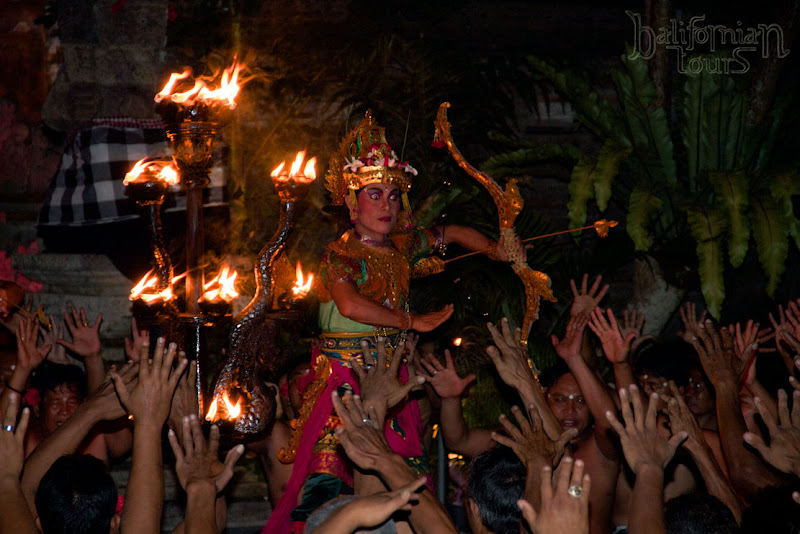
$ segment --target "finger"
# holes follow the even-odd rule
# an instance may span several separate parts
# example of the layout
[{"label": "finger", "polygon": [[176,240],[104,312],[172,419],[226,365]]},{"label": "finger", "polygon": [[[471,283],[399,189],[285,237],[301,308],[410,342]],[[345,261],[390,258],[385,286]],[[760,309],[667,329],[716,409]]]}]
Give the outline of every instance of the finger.
[{"label": "finger", "polygon": [[536,522],[537,514],[529,502],[523,499],[517,500],[517,505],[520,510],[523,517],[528,524],[532,531]]},{"label": "finger", "polygon": [[778,426],[773,416],[770,411],[765,405],[762,399],[757,395],[754,399],[754,403],[761,417],[768,429],[770,435],[775,436],[778,432]]},{"label": "finger", "polygon": [[181,359],[178,363],[174,371],[171,366],[167,367],[167,371],[171,373],[168,380],[167,384],[170,391],[174,392],[177,387],[179,382],[182,375],[186,369],[189,363],[187,359]]},{"label": "finger", "polygon": [[129,406],[130,400],[130,395],[126,385],[121,376],[113,369],[110,372],[112,380],[113,385],[121,403],[126,407]]},{"label": "finger", "polygon": [[588,273],[584,273],[582,278],[581,287],[581,294],[586,294],[587,292],[588,278]]},{"label": "finger", "polygon": [[19,406],[20,404],[20,399],[16,396],[9,396],[5,414],[3,416],[2,423],[3,427],[11,426],[15,426]]},{"label": "finger", "polygon": [[630,397],[634,415],[636,428],[640,430],[644,430],[644,425],[646,421],[646,412],[638,389],[635,385],[631,385],[629,388]]},{"label": "finger", "polygon": [[635,425],[634,413],[633,413],[630,394],[628,388],[620,388],[619,394],[621,406],[622,417],[625,428],[633,428]]},{"label": "finger", "polygon": [[[449,363],[446,368],[444,365],[443,367],[442,363],[436,358],[432,358],[431,363],[436,370],[437,372],[446,370],[447,367],[450,367]],[[449,349],[445,349],[445,356],[446,358],[451,355]],[[452,362],[452,357],[450,357],[450,362]]]},{"label": "finger", "polygon": [[179,464],[183,462],[184,458],[184,454],[182,449],[178,441],[177,435],[171,427],[168,431],[168,439],[174,455],[176,459],[176,463]]},{"label": "finger", "polygon": [[570,286],[574,297],[580,296],[579,295],[579,293],[575,283],[574,279],[570,279]]},{"label": "finger", "polygon": [[351,429],[355,427],[355,425],[351,417],[349,412],[344,405],[341,398],[336,391],[332,391],[332,401],[336,412],[343,424],[346,429]]},{"label": "finger", "polygon": [[[499,421],[506,431],[511,438],[517,441],[521,441],[523,438],[522,434],[518,428],[503,414],[499,414]],[[515,407],[512,407],[512,412],[513,412]],[[516,408],[518,412],[520,408]]]},{"label": "finger", "polygon": [[796,429],[800,429],[800,391],[796,390],[793,393],[793,397],[791,418],[791,422],[792,426]]},{"label": "finger", "polygon": [[594,280],[592,285],[589,291],[589,295],[592,296],[596,295],[599,285],[602,279],[602,275],[597,275]]},{"label": "finger", "polygon": [[[551,502],[553,495],[553,483],[554,485],[552,470],[549,465],[542,466],[540,477],[540,496],[542,504]],[[560,467],[563,464],[564,458],[559,464]]]},{"label": "finger", "polygon": [[604,297],[607,293],[610,287],[610,285],[609,284],[605,284],[595,298],[595,301],[598,302],[602,301]]},{"label": "finger", "polygon": [[[367,373],[359,362],[357,358],[353,357],[348,360],[360,383],[361,380]],[[367,361],[365,359],[365,364]]]},{"label": "finger", "polygon": [[15,432],[15,437],[17,442],[20,446],[24,446],[26,435],[27,429],[29,424],[30,416],[30,408],[26,407],[22,409],[22,413],[16,427]]},{"label": "finger", "polygon": [[94,329],[99,332],[100,327],[102,323],[103,318],[102,313],[98,313],[96,317],[95,322],[93,326]]},{"label": "finger", "polygon": [[565,493],[569,485],[574,462],[572,457],[566,456],[561,460],[560,468],[556,474],[556,487],[555,489],[556,493]]},{"label": "finger", "polygon": [[543,428],[542,418],[541,417],[538,408],[534,403],[530,403],[528,406],[526,423],[530,420],[530,432],[535,433],[540,432]]},{"label": "finger", "polygon": [[377,340],[376,347],[376,354],[377,352],[376,360],[376,364],[381,371],[386,368],[386,355],[385,348],[386,338],[380,335]]},{"label": "finger", "polygon": [[[219,448],[220,434],[220,430],[218,425],[212,424],[209,433],[208,447],[208,451],[216,457]],[[200,431],[200,435],[202,438],[202,429],[198,420],[197,426]]]},{"label": "finger", "polygon": [[[435,367],[426,359],[421,359],[420,362],[421,365],[427,372],[432,377],[437,371]],[[427,357],[430,358],[430,356]]]},{"label": "finger", "polygon": [[646,414],[645,419],[645,424],[644,428],[649,429],[655,430],[656,426],[657,418],[657,408],[659,397],[658,393],[653,392],[650,396]]},{"label": "finger", "polygon": [[393,357],[389,367],[390,373],[392,377],[397,376],[398,371],[403,359],[403,354],[406,348],[405,341],[401,341],[398,345],[393,354]]},{"label": "finger", "polygon": [[419,375],[416,379],[409,379],[405,384],[401,386],[401,392],[403,398],[410,393],[413,388],[424,383],[425,379]]},{"label": "finger", "polygon": [[450,352],[447,348],[444,352],[445,355],[446,369],[455,369],[454,361]]},{"label": "finger", "polygon": [[581,485],[583,479],[584,469],[584,461],[579,459],[574,461],[574,464],[569,484],[570,486],[577,485]]},{"label": "finger", "polygon": [[376,360],[373,356],[368,343],[366,340],[362,340],[360,344],[361,346],[362,357],[365,364],[376,362]]},{"label": "finger", "polygon": [[189,416],[189,423],[191,431],[195,454],[202,455],[207,451],[207,444],[201,427],[197,415],[193,414]]},{"label": "finger", "polygon": [[670,453],[669,456],[669,460],[673,457],[678,448],[688,437],[688,433],[685,431],[681,431],[671,437],[667,442]]},{"label": "finger", "polygon": [[192,433],[192,429],[190,420],[189,416],[182,416],[182,432],[183,448],[185,452],[186,456],[193,456],[194,454],[195,445]]},{"label": "finger", "polygon": [[778,394],[778,419],[780,427],[786,427],[791,426],[791,420],[788,405],[788,397],[786,391],[782,389],[779,389]]},{"label": "finger", "polygon": [[555,443],[555,447],[559,454],[563,453],[564,450],[569,442],[578,436],[579,432],[577,428],[573,428],[563,432]]},{"label": "finger", "polygon": [[245,451],[244,445],[239,444],[228,451],[224,461],[224,468],[221,474],[217,478],[215,482],[216,488],[218,492],[222,490],[232,478],[234,473],[233,468]]},{"label": "finger", "polygon": [[513,450],[518,446],[518,442],[512,439],[497,432],[492,431],[490,435],[492,440]]}]

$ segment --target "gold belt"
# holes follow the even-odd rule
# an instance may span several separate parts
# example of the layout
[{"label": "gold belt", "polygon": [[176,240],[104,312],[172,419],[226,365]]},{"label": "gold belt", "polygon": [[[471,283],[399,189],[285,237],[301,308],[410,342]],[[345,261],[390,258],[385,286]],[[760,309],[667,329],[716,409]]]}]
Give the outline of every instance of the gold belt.
[{"label": "gold belt", "polygon": [[348,360],[355,358],[360,364],[364,365],[361,342],[366,341],[373,357],[377,357],[377,338],[381,336],[387,338],[385,349],[387,363],[391,361],[394,350],[398,343],[405,340],[405,332],[391,328],[378,328],[372,332],[323,332],[321,336],[321,352],[330,358],[342,361],[349,367]]}]

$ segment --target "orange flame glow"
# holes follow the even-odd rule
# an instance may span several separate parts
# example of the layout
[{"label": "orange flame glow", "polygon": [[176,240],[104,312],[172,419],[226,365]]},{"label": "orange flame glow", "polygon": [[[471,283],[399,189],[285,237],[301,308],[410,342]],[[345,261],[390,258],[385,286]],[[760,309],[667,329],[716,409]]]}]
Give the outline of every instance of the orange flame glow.
[{"label": "orange flame glow", "polygon": [[179,183],[179,177],[171,162],[160,160],[147,161],[146,157],[137,162],[134,166],[124,177],[123,185],[128,185],[135,182],[144,181],[144,179],[140,179],[142,174],[147,171],[151,170],[160,169],[155,178],[164,182],[169,185],[175,185]]},{"label": "orange flame glow", "polygon": [[169,99],[172,103],[183,104],[189,106],[199,102],[204,102],[208,104],[222,104],[233,110],[236,105],[235,99],[240,91],[239,75],[244,67],[234,59],[233,64],[223,71],[218,89],[211,89],[203,79],[196,79],[194,85],[191,89],[180,92],[174,92],[178,81],[187,79],[191,72],[188,68],[181,73],[172,73],[166,85],[155,97],[155,102],[160,102],[165,99]]},{"label": "orange flame glow", "polygon": [[242,410],[240,397],[235,404],[231,400],[227,392],[224,392],[222,397],[215,397],[210,406],[205,418],[208,421],[212,422],[220,419],[221,418],[219,411],[220,406],[224,404],[225,413],[227,414],[224,418],[232,421],[236,419],[240,416]]},{"label": "orange flame glow", "polygon": [[459,347],[460,347],[463,341],[461,337],[456,337],[458,338],[454,338],[452,342],[454,346]]},{"label": "orange flame glow", "polygon": [[158,277],[154,275],[154,271],[152,270],[147,272],[144,276],[131,290],[129,297],[130,301],[140,299],[144,302],[149,304],[160,299],[166,302],[175,298],[172,288],[173,284],[185,276],[185,273],[181,275],[172,278],[169,286],[160,292],[146,292],[144,291],[155,287],[158,281]]},{"label": "orange flame glow", "polygon": [[228,265],[223,265],[216,277],[204,284],[204,293],[200,300],[210,301],[219,300],[224,300],[228,303],[239,295],[235,288],[235,281],[238,274],[234,269],[232,272]]},{"label": "orange flame glow", "polygon": [[292,293],[297,297],[302,298],[306,296],[310,290],[315,276],[311,273],[308,274],[308,278],[306,279],[302,270],[301,262],[298,262],[296,266],[296,281],[294,286],[292,289]]},{"label": "orange flame glow", "polygon": [[305,150],[297,152],[295,159],[290,168],[288,173],[285,172],[285,160],[269,174],[272,178],[279,181],[287,181],[292,178],[297,182],[309,183],[316,179],[316,170],[315,172],[316,157],[309,159],[306,163],[301,175],[300,170],[303,165],[303,161],[307,152]]}]

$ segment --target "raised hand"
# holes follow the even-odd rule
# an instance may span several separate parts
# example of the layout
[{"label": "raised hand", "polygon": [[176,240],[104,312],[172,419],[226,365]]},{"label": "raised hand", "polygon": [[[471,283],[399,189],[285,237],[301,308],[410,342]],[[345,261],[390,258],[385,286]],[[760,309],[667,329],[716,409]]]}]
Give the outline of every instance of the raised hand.
[{"label": "raised hand", "polygon": [[419,374],[431,384],[437,394],[442,398],[456,398],[461,396],[471,383],[475,381],[476,376],[471,374],[463,378],[459,377],[449,350],[445,349],[444,353],[446,365],[444,367],[436,358],[429,356],[427,360],[421,360],[421,364],[428,374]]},{"label": "raised hand", "polygon": [[685,330],[678,332],[678,336],[688,343],[692,343],[692,338],[697,336],[698,331],[704,326],[707,314],[707,310],[703,310],[698,318],[696,314],[696,305],[691,302],[687,302],[679,308],[680,316]]},{"label": "raised hand", "polygon": [[686,404],[683,396],[680,392],[674,381],[670,380],[669,385],[671,396],[661,395],[661,399],[666,405],[672,433],[676,434],[683,431],[687,436],[687,444],[706,446],[702,430]]},{"label": "raised hand", "polygon": [[643,330],[646,319],[644,313],[639,312],[635,309],[629,310],[625,309],[623,313],[623,323],[619,325],[621,334],[623,339],[627,338],[629,334],[634,333],[635,335],[631,347],[631,351],[635,351],[639,345],[645,341],[653,338],[653,335],[643,335]]},{"label": "raised hand", "polygon": [[60,338],[57,342],[69,350],[78,355],[85,358],[99,356],[101,352],[101,345],[99,335],[99,331],[102,321],[102,313],[98,314],[94,324],[90,324],[87,318],[85,310],[82,306],[79,311],[73,306],[70,313],[64,313],[65,322],[72,338],[71,342]]},{"label": "raised hand", "polygon": [[334,390],[332,397],[334,408],[342,423],[335,432],[351,461],[359,467],[366,470],[374,470],[380,461],[393,453],[382,431],[382,424],[378,419],[378,415],[374,405],[366,409],[358,396],[346,393],[344,402]]},{"label": "raised hand", "polygon": [[512,412],[519,428],[509,421],[505,415],[500,414],[500,422],[509,436],[504,436],[496,432],[492,432],[491,436],[493,440],[512,449],[523,464],[528,467],[533,464],[537,468],[544,464],[554,467],[560,460],[569,441],[577,436],[578,430],[573,428],[563,432],[557,441],[551,440],[544,430],[542,421],[538,410],[534,404],[530,404],[526,415],[516,406],[512,406]]},{"label": "raised hand", "polygon": [[600,287],[600,283],[602,279],[602,275],[597,275],[591,287],[587,291],[588,279],[588,274],[584,273],[581,284],[580,293],[576,286],[574,279],[569,280],[573,295],[573,302],[570,309],[570,316],[575,317],[581,314],[589,315],[598,305],[609,289],[608,283]]},{"label": "raised hand", "polygon": [[412,314],[412,323],[411,328],[418,332],[428,332],[433,330],[442,324],[450,318],[454,311],[454,304],[448,304],[440,310],[424,314]]},{"label": "raised hand", "polygon": [[45,344],[49,344],[52,348],[46,359],[52,362],[62,364],[69,364],[74,363],[67,354],[66,348],[62,345],[58,343],[59,339],[63,338],[65,329],[64,322],[59,320],[57,321],[54,316],[50,315],[49,319],[51,327],[49,330],[42,330],[42,339]]},{"label": "raised hand", "polygon": [[657,426],[657,406],[658,394],[653,394],[645,412],[637,387],[632,385],[628,388],[621,388],[619,392],[624,426],[611,411],[606,412],[606,418],[619,436],[625,458],[632,470],[638,475],[642,469],[649,465],[663,470],[672,458],[680,444],[687,439],[688,435],[685,431],[678,432],[667,441],[659,436]]},{"label": "raised hand", "polygon": [[16,366],[21,368],[29,373],[41,364],[52,348],[51,344],[38,345],[37,342],[40,329],[39,325],[34,318],[20,317],[19,324],[15,330],[17,345],[17,357]]},{"label": "raised hand", "polygon": [[744,440],[758,450],[766,461],[781,471],[800,476],[800,391],[795,390],[793,396],[792,411],[789,411],[786,392],[781,389],[778,393],[778,408],[779,422],[777,422],[760,397],[755,397],[754,401],[757,409],[768,429],[770,444],[766,445],[763,439],[755,433],[748,432],[744,433]]},{"label": "raised hand", "polygon": [[756,348],[754,344],[749,345],[744,354],[737,355],[733,338],[727,329],[723,328],[718,331],[710,320],[706,320],[704,324],[699,325],[695,334],[691,337],[690,342],[697,352],[704,370],[709,379],[716,388],[718,384],[725,382],[739,384],[740,379],[744,378],[742,373],[748,369]]},{"label": "raised hand", "polygon": [[171,343],[165,353],[165,339],[159,337],[152,361],[143,357],[139,364],[138,382],[132,391],[120,375],[112,369],[111,374],[115,388],[121,402],[130,413],[143,424],[148,424],[162,426],[169,413],[172,399],[180,377],[186,368],[188,363],[185,359],[180,361],[174,370],[172,366],[176,353],[177,344]]},{"label": "raised hand", "polygon": [[588,322],[588,315],[580,314],[571,318],[567,326],[564,338],[559,341],[556,335],[551,335],[551,341],[557,353],[562,359],[567,360],[574,358],[581,358],[580,352],[583,332]]},{"label": "raised hand", "polygon": [[518,327],[512,331],[507,318],[502,318],[500,325],[500,330],[490,322],[486,325],[496,345],[486,347],[486,352],[490,357],[503,381],[518,390],[522,384],[531,381],[532,374],[528,362],[528,354],[521,342],[521,331]]},{"label": "raised hand", "polygon": [[239,444],[228,451],[224,463],[220,461],[218,456],[219,440],[219,426],[211,424],[208,442],[204,437],[197,415],[183,417],[182,424],[182,447],[175,432],[170,429],[168,433],[168,438],[176,459],[176,473],[181,486],[186,490],[191,484],[198,483],[213,484],[217,493],[221,492],[232,478],[233,474],[233,467],[244,452],[244,445]]},{"label": "raised hand", "polygon": [[7,475],[18,482],[21,474],[24,462],[24,441],[29,421],[30,411],[27,407],[22,410],[22,414],[17,424],[17,416],[21,402],[17,397],[10,398],[5,412],[2,419],[2,428],[0,428],[0,456],[3,460],[0,464],[0,479]]},{"label": "raised hand", "polygon": [[396,348],[391,363],[387,366],[385,348],[385,338],[379,337],[377,343],[377,356],[374,358],[366,340],[361,342],[364,367],[354,358],[350,360],[354,372],[359,381],[361,396],[365,406],[375,408],[382,425],[387,410],[401,402],[415,386],[424,383],[425,379],[421,376],[408,380],[404,385],[399,382],[398,374],[404,350],[404,343],[400,343]]},{"label": "raised hand", "polygon": [[149,342],[149,330],[139,330],[137,323],[136,318],[132,316],[131,323],[131,338],[126,337],[124,341],[125,345],[125,351],[128,359],[132,361],[139,361],[142,345]]},{"label": "raised hand", "polygon": [[[178,385],[172,400],[169,417],[169,424],[178,434],[179,438],[183,438],[183,420],[192,415],[199,415],[199,409],[197,395],[197,362],[193,361],[189,363],[188,372],[181,376],[178,382]],[[186,359],[185,353],[181,350],[178,355],[180,360]]]},{"label": "raised hand", "polygon": [[564,457],[554,475],[550,466],[545,466],[541,469],[540,482],[541,505],[538,514],[528,500],[521,500],[517,502],[523,517],[534,534],[589,534],[589,496],[591,489],[591,480],[589,474],[583,474],[585,464],[580,460],[573,462],[572,457]]},{"label": "raised hand", "polygon": [[100,420],[112,420],[120,418],[126,415],[125,407],[121,403],[115,387],[113,375],[117,374],[128,389],[132,389],[136,386],[138,379],[139,363],[129,362],[118,369],[112,365],[104,380],[97,389],[90,393],[86,403],[100,412]]},{"label": "raised hand", "polygon": [[[591,312],[591,320],[588,324],[589,328],[595,333],[600,340],[606,357],[612,364],[627,362],[632,346],[634,339],[639,335],[639,331],[635,329],[624,334],[618,324],[613,312],[610,308],[606,310],[607,318],[604,316],[602,308],[597,308]],[[626,322],[628,316],[626,310]]]}]

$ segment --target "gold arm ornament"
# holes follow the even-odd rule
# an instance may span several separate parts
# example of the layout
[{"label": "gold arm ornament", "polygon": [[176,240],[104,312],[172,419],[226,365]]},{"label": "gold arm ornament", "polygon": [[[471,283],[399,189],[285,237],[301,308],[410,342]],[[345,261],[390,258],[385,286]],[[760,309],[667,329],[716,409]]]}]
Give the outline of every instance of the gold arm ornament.
[{"label": "gold arm ornament", "polygon": [[526,297],[526,310],[521,329],[521,344],[526,347],[533,322],[537,319],[541,298],[553,302],[557,302],[551,290],[549,277],[544,273],[530,268],[517,246],[517,236],[512,225],[525,204],[513,179],[509,180],[504,191],[492,177],[476,168],[467,161],[456,146],[452,137],[446,111],[450,106],[450,102],[444,102],[440,105],[435,122],[435,133],[433,146],[441,148],[446,145],[451,155],[461,168],[480,183],[491,195],[497,207],[498,212],[500,236],[503,240],[504,249],[514,271],[524,284]]}]

